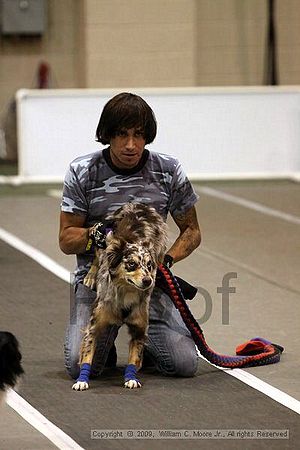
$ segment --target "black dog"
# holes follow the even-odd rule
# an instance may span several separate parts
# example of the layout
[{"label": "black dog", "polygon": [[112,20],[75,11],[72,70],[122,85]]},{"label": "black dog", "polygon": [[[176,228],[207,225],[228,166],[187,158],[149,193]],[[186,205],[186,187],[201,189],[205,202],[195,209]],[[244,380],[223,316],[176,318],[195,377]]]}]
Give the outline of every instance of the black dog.
[{"label": "black dog", "polygon": [[24,372],[21,363],[22,356],[19,350],[19,346],[18,342],[16,338],[12,333],[8,332],[0,331],[0,391],[5,391],[8,386],[13,388],[16,384],[18,379]]}]

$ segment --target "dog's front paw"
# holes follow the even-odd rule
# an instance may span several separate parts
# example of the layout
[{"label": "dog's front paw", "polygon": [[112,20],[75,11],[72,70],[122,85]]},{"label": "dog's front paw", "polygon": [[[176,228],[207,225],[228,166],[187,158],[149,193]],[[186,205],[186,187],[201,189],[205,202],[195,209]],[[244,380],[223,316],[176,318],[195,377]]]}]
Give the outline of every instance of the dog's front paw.
[{"label": "dog's front paw", "polygon": [[77,381],[77,382],[73,384],[72,389],[77,391],[81,391],[89,389],[89,384],[87,382],[83,381]]},{"label": "dog's front paw", "polygon": [[134,389],[139,388],[142,386],[140,382],[137,378],[137,366],[134,364],[128,364],[125,369],[124,378],[124,386],[125,388]]},{"label": "dog's front paw", "polygon": [[127,388],[132,389],[141,388],[142,386],[142,385],[139,381],[139,380],[134,379],[132,380],[128,380],[124,383],[124,387]]}]

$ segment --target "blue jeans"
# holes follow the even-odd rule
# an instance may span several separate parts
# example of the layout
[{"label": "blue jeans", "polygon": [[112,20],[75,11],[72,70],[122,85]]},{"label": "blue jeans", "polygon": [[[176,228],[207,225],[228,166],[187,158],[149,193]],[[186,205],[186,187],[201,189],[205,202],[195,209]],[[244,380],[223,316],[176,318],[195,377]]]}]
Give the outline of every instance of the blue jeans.
[{"label": "blue jeans", "polygon": [[[144,351],[150,358],[158,371],[164,375],[173,376],[192,377],[196,372],[198,359],[193,339],[183,322],[179,313],[168,296],[159,289],[155,287],[150,302],[150,307],[148,337]],[[79,375],[79,354],[83,331],[89,322],[93,303],[97,294],[82,284],[78,284],[75,290],[75,297],[66,334],[64,349],[66,369],[72,378],[77,379]],[[91,376],[96,377],[102,372],[110,350],[113,345],[118,333],[118,326],[111,326],[106,333],[98,338],[97,345],[92,365]]]}]

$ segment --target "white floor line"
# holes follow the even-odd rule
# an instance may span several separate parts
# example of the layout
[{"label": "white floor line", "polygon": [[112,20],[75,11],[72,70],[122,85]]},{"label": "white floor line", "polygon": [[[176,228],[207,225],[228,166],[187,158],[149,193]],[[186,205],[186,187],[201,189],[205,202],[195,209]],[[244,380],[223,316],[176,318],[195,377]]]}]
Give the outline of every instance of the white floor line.
[{"label": "white floor line", "polygon": [[207,248],[203,245],[199,251],[199,254],[204,257],[214,260],[219,260],[232,264],[254,276],[263,280],[266,282],[276,286],[282,289],[287,290],[298,295],[299,295],[300,291],[286,284],[281,282],[277,282],[277,280],[271,278],[267,275],[255,269],[251,266],[242,262],[238,259],[232,258],[222,253],[211,250]]},{"label": "white floor line", "polygon": [[255,376],[241,369],[231,369],[221,368],[211,363],[204,358],[200,353],[196,346],[198,357],[202,359],[227,374],[239,380],[258,391],[264,394],[291,410],[292,410],[300,415],[300,401],[299,401],[293,397],[277,388],[267,383]]},{"label": "white floor line", "polygon": [[[195,249],[193,253],[211,260],[215,260],[219,261],[228,262],[249,273],[265,281],[266,282],[276,286],[280,288],[280,289],[284,289],[296,294],[299,295],[300,291],[291,287],[291,286],[281,283],[277,282],[276,279],[271,278],[262,272],[258,271],[251,266],[242,262],[239,260],[228,256],[224,254],[210,249],[201,244],[201,247]],[[174,242],[178,235],[173,232],[169,231],[169,236],[172,236]]]},{"label": "white floor line", "polygon": [[80,446],[69,436],[65,433],[59,428],[51,422],[18,394],[13,390],[9,389],[7,393],[6,399],[6,403],[13,409],[32,426],[51,441],[55,445],[62,450],[85,450]]},{"label": "white floor line", "polygon": [[229,370],[225,370],[227,374],[234,377],[250,386],[264,394],[297,413],[300,414],[300,402],[293,397],[258,378],[248,372],[244,371],[240,369]]},{"label": "white floor line", "polygon": [[[251,374],[240,369],[226,370],[217,368],[238,379],[249,386],[250,386],[266,395],[274,400],[299,414],[300,414],[300,402],[296,399],[280,390],[264,382]],[[70,274],[66,269],[58,264],[50,258],[13,235],[0,228],[0,238],[15,248],[27,255],[57,276],[66,281],[69,282],[69,277],[65,279],[66,273]]]},{"label": "white floor line", "polygon": [[[60,449],[63,450],[85,450],[74,441],[74,440],[48,420],[13,390],[9,390],[6,399],[6,403],[31,425],[44,435]],[[44,254],[0,227],[0,239],[2,240],[38,263],[43,267],[63,280],[63,281],[70,282],[70,273],[64,268]]]},{"label": "white floor line", "polygon": [[43,267],[51,272],[63,280],[63,281],[70,282],[70,272],[57,263],[46,255],[20,239],[14,235],[1,228],[0,229],[0,239],[31,258],[37,262]]},{"label": "white floor line", "polygon": [[268,215],[287,221],[294,224],[300,225],[300,217],[295,216],[266,206],[256,202],[252,201],[230,194],[212,188],[206,187],[197,187],[196,189],[198,193],[203,193],[203,194],[218,198],[222,200],[237,204],[239,205],[262,213]]}]

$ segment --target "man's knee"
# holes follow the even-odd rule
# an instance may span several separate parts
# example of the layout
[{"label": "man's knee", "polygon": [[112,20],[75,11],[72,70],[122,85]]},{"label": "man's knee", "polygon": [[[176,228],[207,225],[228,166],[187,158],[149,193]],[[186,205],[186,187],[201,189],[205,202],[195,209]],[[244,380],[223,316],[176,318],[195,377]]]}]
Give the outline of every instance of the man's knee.
[{"label": "man's knee", "polygon": [[193,377],[196,373],[198,366],[198,359],[196,351],[189,351],[172,358],[165,359],[163,363],[160,366],[161,371],[164,375],[168,376],[189,377]]},{"label": "man's knee", "polygon": [[74,355],[71,351],[68,351],[65,347],[65,367],[68,373],[71,377],[73,379],[77,379],[79,375],[80,371],[79,358],[79,354]]},{"label": "man's knee", "polygon": [[174,362],[174,368],[175,376],[184,377],[193,377],[195,374],[197,370],[198,364],[198,359],[196,353],[195,355],[191,353],[189,355]]},{"label": "man's knee", "polygon": [[75,364],[70,367],[65,366],[68,373],[72,379],[77,380],[79,376],[80,372],[80,368],[78,362],[75,366]]}]

